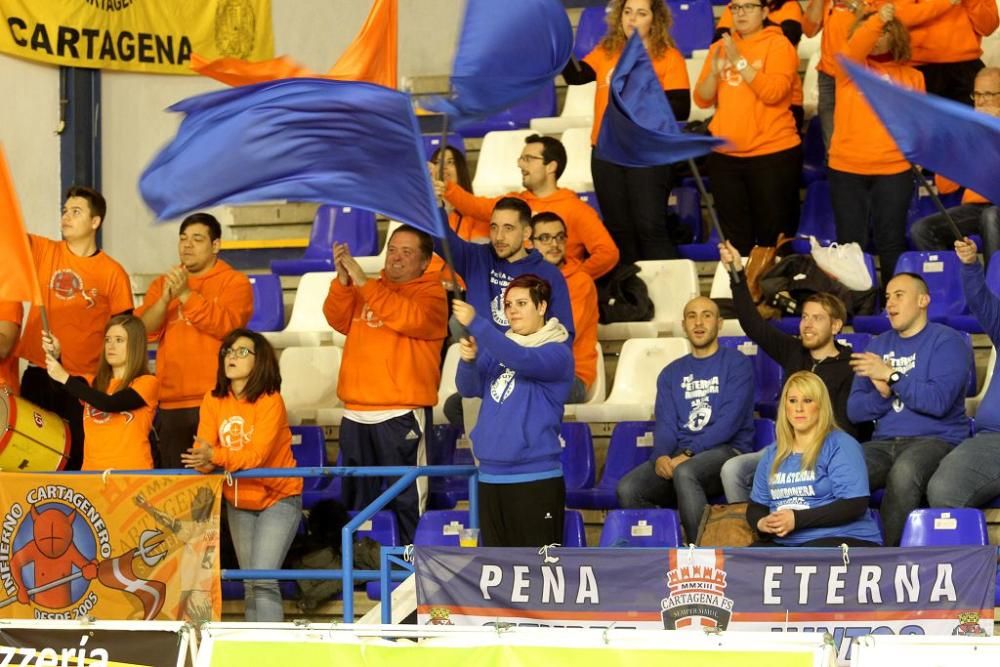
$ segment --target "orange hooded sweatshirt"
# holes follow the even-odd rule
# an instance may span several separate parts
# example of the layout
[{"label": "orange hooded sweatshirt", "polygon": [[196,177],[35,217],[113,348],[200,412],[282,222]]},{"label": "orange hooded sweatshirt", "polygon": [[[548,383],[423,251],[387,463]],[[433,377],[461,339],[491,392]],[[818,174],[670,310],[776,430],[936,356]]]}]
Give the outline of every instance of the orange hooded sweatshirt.
[{"label": "orange hooded sweatshirt", "polygon": [[[829,166],[839,171],[865,175],[889,175],[910,170],[910,163],[903,155],[881,121],[864,98],[860,90],[838,63],[836,78],[836,103],[834,119],[834,130],[829,151]],[[911,89],[925,91],[923,75],[911,66],[867,57],[878,40],[885,24],[878,14],[874,14],[858,27],[845,46],[844,55],[852,61],[864,63],[868,69],[883,77],[888,77],[898,84]]]},{"label": "orange hooded sweatshirt", "polygon": [[[198,437],[212,446],[212,464],[227,472],[256,468],[295,468],[296,463],[291,451],[292,439],[284,403],[279,393],[264,394],[253,403],[234,397],[231,393],[223,398],[217,398],[209,392],[202,401],[199,416]],[[237,508],[257,511],[265,509],[285,497],[302,494],[302,478],[255,478],[234,480],[233,485],[225,484],[223,489],[225,498]]]},{"label": "orange hooded sweatshirt", "polygon": [[[566,256],[581,260],[583,270],[595,280],[607,273],[617,265],[619,258],[619,251],[596,211],[583,201],[572,190],[561,188],[544,198],[536,197],[531,191],[512,192],[505,195],[522,199],[528,204],[534,214],[546,211],[555,213],[562,218],[567,228]],[[444,194],[446,200],[454,207],[475,218],[491,220],[494,205],[503,197],[478,197],[466,191],[453,182],[448,182]]]},{"label": "orange hooded sweatshirt", "polygon": [[992,34],[1000,24],[996,0],[964,0],[955,6],[948,0],[918,0],[897,5],[896,17],[909,28],[913,63],[951,63],[978,59],[982,54],[981,43],[982,37]]},{"label": "orange hooded sweatshirt", "polygon": [[599,313],[597,291],[593,279],[583,271],[580,261],[568,257],[560,270],[566,281],[571,303],[572,312],[576,334],[573,343],[573,355],[575,363],[575,374],[588,389],[597,377],[597,355],[596,348]]},{"label": "orange hooded sweatshirt", "polygon": [[[160,406],[166,409],[198,407],[205,393],[215,385],[217,371],[219,347],[222,339],[233,329],[246,326],[253,312],[253,295],[250,280],[223,260],[218,260],[205,274],[189,277],[190,295],[184,305],[176,297],[169,302],[163,325],[160,329],[147,332],[151,341],[158,341],[156,374],[160,382]],[[146,294],[143,305],[136,309],[135,314],[139,316],[160,299],[163,292],[163,276],[153,281]]]},{"label": "orange hooded sweatshirt", "polygon": [[797,52],[777,26],[765,27],[745,39],[735,32],[732,38],[742,57],[752,66],[760,68],[749,85],[743,77],[728,61],[720,74],[716,94],[709,100],[698,95],[698,87],[711,75],[714,60],[724,47],[721,39],[712,45],[694,90],[694,101],[701,108],[716,107],[716,113],[709,125],[712,135],[728,140],[717,152],[735,157],[753,157],[775,153],[795,147],[801,143],[790,108],[799,64]]},{"label": "orange hooded sweatshirt", "polygon": [[[935,174],[935,181],[940,195],[945,195],[957,191],[961,186],[957,183],[939,174]],[[970,189],[966,188],[963,194],[961,202],[963,205],[968,204],[990,204],[991,202],[978,193]]]},{"label": "orange hooded sweatshirt", "polygon": [[346,335],[343,360],[338,380],[338,395],[349,410],[376,411],[428,407],[437,404],[440,375],[440,354],[447,332],[448,310],[446,295],[437,275],[428,273],[408,282],[395,283],[385,279],[384,271],[380,279],[370,279],[361,287],[342,285],[338,279],[333,280],[322,311],[332,328]]}]

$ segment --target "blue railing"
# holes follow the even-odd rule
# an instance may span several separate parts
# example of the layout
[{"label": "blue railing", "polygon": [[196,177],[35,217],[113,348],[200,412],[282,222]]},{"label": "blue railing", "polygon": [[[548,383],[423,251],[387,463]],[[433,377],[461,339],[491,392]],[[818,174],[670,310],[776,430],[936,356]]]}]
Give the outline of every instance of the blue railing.
[{"label": "blue railing", "polygon": [[[355,583],[381,580],[384,604],[390,593],[389,582],[404,580],[408,573],[401,571],[388,573],[383,549],[383,567],[379,570],[355,570],[353,566],[353,536],[360,526],[416,481],[418,477],[469,476],[469,504],[470,510],[469,527],[478,528],[478,502],[477,467],[469,465],[439,465],[415,467],[396,466],[390,467],[346,467],[342,466],[289,468],[261,468],[231,473],[234,479],[302,477],[399,477],[370,504],[358,512],[342,529],[342,569],[329,569],[221,570],[221,580],[269,579],[280,580],[327,580],[341,578],[343,588],[343,615],[345,624],[354,622],[354,607],[353,592]],[[145,475],[198,475],[197,471],[186,469],[114,471],[114,474]],[[93,471],[73,471],[59,474],[80,474],[95,475]],[[383,619],[388,611],[388,604],[383,605]]]}]

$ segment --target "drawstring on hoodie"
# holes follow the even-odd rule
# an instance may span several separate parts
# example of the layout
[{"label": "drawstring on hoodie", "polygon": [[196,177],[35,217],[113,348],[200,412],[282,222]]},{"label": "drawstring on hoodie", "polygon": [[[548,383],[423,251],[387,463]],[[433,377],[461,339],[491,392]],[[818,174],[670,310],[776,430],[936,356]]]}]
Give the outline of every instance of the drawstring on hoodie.
[{"label": "drawstring on hoodie", "polygon": [[226,470],[224,474],[225,483],[229,486],[234,488],[234,494],[233,503],[234,507],[238,508],[238,479],[233,477],[230,471]]}]

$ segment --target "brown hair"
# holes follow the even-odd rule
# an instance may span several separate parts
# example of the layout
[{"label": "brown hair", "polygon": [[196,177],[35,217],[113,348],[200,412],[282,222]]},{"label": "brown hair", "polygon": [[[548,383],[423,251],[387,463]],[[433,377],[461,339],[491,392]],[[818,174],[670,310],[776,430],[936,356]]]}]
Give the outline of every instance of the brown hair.
[{"label": "brown hair", "polygon": [[[148,367],[146,329],[141,319],[132,315],[117,315],[108,320],[104,328],[105,337],[112,326],[120,326],[125,330],[127,339],[125,369],[116,392],[126,390],[137,377],[150,374]],[[99,364],[92,387],[105,393],[113,376],[113,371],[107,360],[102,346]]]},{"label": "brown hair", "polygon": [[523,274],[510,282],[504,292],[504,302],[511,289],[516,288],[523,288],[528,290],[530,299],[537,309],[542,302],[551,303],[551,286],[546,280],[534,274]]},{"label": "brown hair", "polygon": [[88,203],[91,216],[101,217],[101,224],[103,225],[107,209],[106,201],[102,194],[90,187],[74,185],[67,190],[64,201],[74,197],[84,198]]},{"label": "brown hair", "polygon": [[267,339],[257,333],[241,327],[230,332],[222,341],[220,346],[216,385],[212,392],[213,397],[224,398],[230,393],[231,381],[225,376],[225,354],[239,338],[246,338],[254,342],[254,366],[249,375],[242,397],[250,403],[256,402],[262,395],[280,392],[281,382],[280,370],[276,354]]},{"label": "brown hair", "polygon": [[[890,38],[889,52],[894,62],[903,63],[909,61],[911,57],[910,35],[907,29],[898,19],[894,18],[884,24],[883,32],[889,34]],[[877,12],[870,12],[864,13],[861,9],[856,16],[855,20],[850,29],[849,36],[853,35],[855,30]]]},{"label": "brown hair", "polygon": [[830,293],[824,292],[816,292],[804,299],[803,304],[808,303],[817,303],[822,307],[831,319],[840,320],[843,325],[847,322],[847,315],[846,306],[840,298]]},{"label": "brown hair", "polygon": [[427,232],[408,225],[402,225],[394,230],[387,241],[387,248],[390,241],[399,233],[405,232],[415,235],[418,240],[418,245],[423,259],[430,260],[434,253],[433,238]]},{"label": "brown hair", "polygon": [[[467,160],[464,153],[460,150],[450,145],[446,145],[445,150],[453,159],[456,172],[456,182],[458,186],[470,193],[473,193],[472,180]],[[429,161],[435,165],[435,177],[437,177],[437,167],[441,151],[440,147],[432,153]]]},{"label": "brown hair", "polygon": [[[649,52],[652,59],[660,58],[667,50],[675,45],[670,33],[672,25],[672,16],[665,2],[661,0],[649,0],[650,9],[652,13],[652,22],[649,35]],[[622,16],[627,0],[613,0],[607,15],[608,30],[599,45],[608,53],[616,53],[622,50],[627,40],[622,25]]]}]

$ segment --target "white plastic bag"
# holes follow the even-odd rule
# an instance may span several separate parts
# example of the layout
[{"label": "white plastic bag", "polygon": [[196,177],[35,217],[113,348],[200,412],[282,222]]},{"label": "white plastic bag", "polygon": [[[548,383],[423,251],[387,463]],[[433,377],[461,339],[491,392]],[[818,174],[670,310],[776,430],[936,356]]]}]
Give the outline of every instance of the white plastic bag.
[{"label": "white plastic bag", "polygon": [[856,243],[839,244],[833,243],[828,246],[821,246],[814,236],[809,236],[811,254],[819,267],[829,274],[833,276],[849,289],[853,291],[863,291],[873,288],[873,282],[865,263],[861,247]]}]

